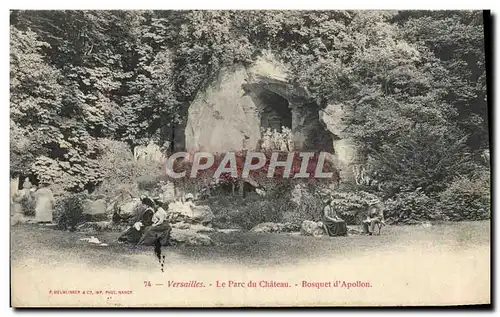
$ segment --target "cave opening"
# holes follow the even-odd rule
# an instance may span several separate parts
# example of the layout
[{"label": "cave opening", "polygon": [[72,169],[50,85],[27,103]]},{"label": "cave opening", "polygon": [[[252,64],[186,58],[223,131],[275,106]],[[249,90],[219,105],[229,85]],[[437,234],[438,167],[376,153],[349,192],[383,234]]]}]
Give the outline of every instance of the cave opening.
[{"label": "cave opening", "polygon": [[261,128],[275,130],[281,132],[283,126],[290,129],[292,128],[292,113],[289,104],[288,100],[277,94],[276,93],[264,90],[259,94],[260,112],[260,120]]}]

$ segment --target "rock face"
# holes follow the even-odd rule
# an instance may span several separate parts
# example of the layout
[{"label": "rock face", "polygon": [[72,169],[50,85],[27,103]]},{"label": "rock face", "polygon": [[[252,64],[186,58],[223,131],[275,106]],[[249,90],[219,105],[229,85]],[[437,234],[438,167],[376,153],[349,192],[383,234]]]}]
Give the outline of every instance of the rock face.
[{"label": "rock face", "polygon": [[341,178],[345,180],[354,180],[360,177],[359,174],[363,172],[362,167],[364,159],[360,154],[360,150],[359,145],[355,144],[346,134],[345,131],[347,127],[347,121],[349,114],[343,105],[335,105],[329,104],[325,109],[321,110],[319,114],[320,120],[326,128],[333,136],[334,159],[341,172]]},{"label": "rock face", "polygon": [[188,112],[188,118],[185,133],[186,147],[187,151],[225,152],[230,150],[255,149],[260,138],[260,124],[256,106],[249,95],[243,90],[242,85],[250,78],[244,66],[236,66],[221,71],[216,81],[198,95],[190,106]]},{"label": "rock face", "polygon": [[257,225],[250,230],[253,232],[278,233],[292,232],[296,232],[300,230],[300,226],[294,225],[290,223],[281,223],[267,222],[265,223],[261,223]]},{"label": "rock face", "polygon": [[302,224],[301,227],[300,231],[302,235],[309,236],[321,236],[326,234],[324,228],[324,226],[322,222],[317,222],[305,220]]},{"label": "rock face", "polygon": [[[319,107],[315,104],[307,103],[307,92],[303,89],[292,84],[287,81],[287,70],[270,54],[264,54],[253,63],[250,67],[238,66],[222,69],[217,78],[209,87],[199,93],[189,108],[185,137],[186,150],[191,151],[222,152],[245,149],[252,150],[259,149],[265,141],[261,139],[261,131],[269,129],[283,132],[281,128],[291,129],[293,149],[310,149],[326,151],[332,151],[332,136],[320,122]],[[286,150],[291,150],[292,146],[286,144]]]}]

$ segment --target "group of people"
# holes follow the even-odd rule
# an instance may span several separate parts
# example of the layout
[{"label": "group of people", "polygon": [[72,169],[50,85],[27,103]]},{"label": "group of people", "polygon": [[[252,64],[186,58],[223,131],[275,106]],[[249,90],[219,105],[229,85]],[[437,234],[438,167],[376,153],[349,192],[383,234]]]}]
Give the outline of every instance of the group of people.
[{"label": "group of people", "polygon": [[[169,218],[173,214],[166,211],[158,202],[151,198],[144,195],[141,198],[141,202],[145,207],[144,211],[134,216],[130,223],[133,224],[119,237],[118,241],[141,245],[152,245],[157,244],[166,245],[170,245],[170,239],[171,227],[169,223]],[[328,200],[323,209],[323,222],[324,228],[329,236],[346,236],[348,231],[346,223],[337,213],[333,200]],[[365,219],[362,222],[364,234],[371,235],[375,232],[375,228],[385,223],[384,220],[383,210],[381,203],[377,198],[368,202],[368,206]],[[193,205],[194,196],[188,193],[185,197],[185,204],[189,206]]]},{"label": "group of people", "polygon": [[[133,217],[130,222],[132,224],[118,239],[118,241],[139,245],[153,245],[157,243],[164,245],[170,245],[170,239],[171,227],[169,223],[169,219],[173,214],[167,212],[168,206],[165,206],[167,210],[161,207],[160,202],[144,195],[140,199],[145,208],[142,212]],[[187,194],[185,198],[186,204],[193,204],[194,196],[191,194]]]},{"label": "group of people", "polygon": [[[337,213],[335,209],[333,200],[328,200],[323,210],[323,222],[325,230],[329,236],[347,236],[347,227],[346,223]],[[385,224],[384,220],[383,209],[380,200],[374,199],[368,202],[368,207],[365,218],[362,222],[363,228],[363,233],[367,235],[373,235],[376,227]]]}]

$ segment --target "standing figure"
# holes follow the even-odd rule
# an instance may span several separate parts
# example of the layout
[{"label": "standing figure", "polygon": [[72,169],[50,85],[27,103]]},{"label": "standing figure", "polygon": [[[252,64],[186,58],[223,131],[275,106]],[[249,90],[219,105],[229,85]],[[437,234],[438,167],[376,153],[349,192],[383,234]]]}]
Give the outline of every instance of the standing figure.
[{"label": "standing figure", "polygon": [[327,203],[323,209],[323,222],[325,229],[329,236],[347,236],[347,226],[344,220],[339,217],[335,209],[333,200],[328,200]]},{"label": "standing figure", "polygon": [[28,177],[26,177],[23,183],[23,189],[27,189],[28,190],[32,188],[32,185]]}]

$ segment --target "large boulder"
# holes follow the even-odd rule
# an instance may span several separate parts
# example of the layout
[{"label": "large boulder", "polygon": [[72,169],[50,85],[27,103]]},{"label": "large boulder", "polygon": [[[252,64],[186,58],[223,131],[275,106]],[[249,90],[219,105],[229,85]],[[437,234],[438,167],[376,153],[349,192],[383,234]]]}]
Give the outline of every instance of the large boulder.
[{"label": "large boulder", "polygon": [[141,204],[142,204],[139,198],[135,198],[119,206],[119,211],[120,215],[124,216],[128,216],[130,217],[135,216],[140,209]]},{"label": "large boulder", "polygon": [[309,236],[321,236],[326,234],[324,228],[324,224],[321,222],[317,222],[306,220],[302,222],[302,223],[300,231],[302,235]]},{"label": "large boulder", "polygon": [[205,225],[210,225],[213,219],[214,219],[214,215],[209,206],[202,205],[198,206],[190,203],[175,202],[168,205],[168,213],[175,213],[181,217],[177,217],[178,221],[182,221],[192,223],[199,223]]},{"label": "large boulder", "polygon": [[86,199],[83,205],[83,214],[86,221],[102,221],[107,219],[107,208],[106,201],[103,199],[94,200]]},{"label": "large boulder", "polygon": [[176,228],[172,228],[170,239],[174,242],[192,246],[209,246],[214,244],[210,237],[204,234],[199,233],[193,230],[185,230]]},{"label": "large boulder", "polygon": [[205,225],[207,225],[211,223],[214,217],[214,215],[209,206],[203,205],[199,205],[201,206],[193,206],[192,209],[193,211],[193,215],[191,219],[193,223],[199,223]]},{"label": "large boulder", "polygon": [[286,223],[264,222],[266,223],[261,223],[252,228],[250,231],[255,232],[277,233],[294,232],[296,232],[300,230],[300,226],[287,222],[288,223]]},{"label": "large boulder", "polygon": [[261,223],[253,227],[250,231],[255,232],[275,233],[277,233],[281,232],[282,226],[282,224],[271,222],[264,222],[266,223]]},{"label": "large boulder", "polygon": [[170,213],[174,213],[187,217],[192,217],[193,213],[192,209],[190,204],[181,202],[179,201],[175,201],[177,202],[173,202],[168,205],[168,212]]}]

